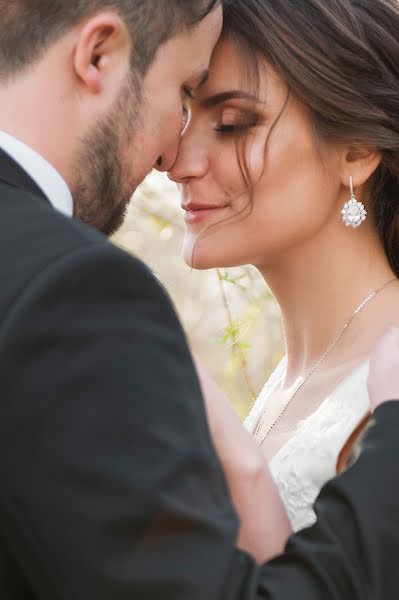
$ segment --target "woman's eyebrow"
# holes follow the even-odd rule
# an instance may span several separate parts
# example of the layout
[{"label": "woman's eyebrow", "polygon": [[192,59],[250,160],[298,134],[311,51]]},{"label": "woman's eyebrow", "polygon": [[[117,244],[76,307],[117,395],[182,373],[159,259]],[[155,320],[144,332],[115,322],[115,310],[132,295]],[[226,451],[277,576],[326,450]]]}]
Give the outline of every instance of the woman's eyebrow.
[{"label": "woman's eyebrow", "polygon": [[198,101],[200,105],[204,108],[211,108],[228,100],[233,99],[240,99],[249,100],[253,102],[257,103],[261,102],[259,98],[252,94],[245,92],[241,90],[230,90],[228,91],[222,92],[211,96],[203,100]]}]

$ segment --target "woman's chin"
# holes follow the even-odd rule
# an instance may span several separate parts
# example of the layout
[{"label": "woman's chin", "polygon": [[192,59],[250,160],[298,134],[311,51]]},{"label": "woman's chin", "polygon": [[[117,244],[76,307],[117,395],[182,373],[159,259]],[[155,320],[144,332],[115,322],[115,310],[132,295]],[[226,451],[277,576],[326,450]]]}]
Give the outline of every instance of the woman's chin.
[{"label": "woman's chin", "polygon": [[219,267],[219,265],[214,264],[214,261],[204,260],[203,258],[196,256],[190,256],[192,255],[186,256],[183,252],[183,258],[188,267],[197,270],[206,270]]},{"label": "woman's chin", "polygon": [[191,268],[198,270],[204,270],[216,268],[221,265],[215,264],[215,258],[211,256],[211,254],[207,252],[205,254],[201,249],[200,244],[195,245],[184,243],[182,251],[182,255],[183,259],[187,265]]},{"label": "woman's chin", "polygon": [[182,257],[186,264],[191,268],[198,270],[206,270],[218,268],[228,268],[234,266],[239,266],[233,260],[234,264],[225,256],[221,256],[221,253],[216,250],[213,253],[210,248],[204,249],[200,241],[195,245],[184,243],[182,250]]}]

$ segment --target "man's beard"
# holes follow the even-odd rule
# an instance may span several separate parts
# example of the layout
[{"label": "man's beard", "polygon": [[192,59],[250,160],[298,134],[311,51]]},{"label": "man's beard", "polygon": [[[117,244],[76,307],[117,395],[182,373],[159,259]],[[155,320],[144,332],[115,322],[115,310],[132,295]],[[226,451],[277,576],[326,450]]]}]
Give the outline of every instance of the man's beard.
[{"label": "man's beard", "polygon": [[111,235],[116,232],[123,222],[126,215],[128,205],[132,195],[136,188],[141,182],[142,177],[134,174],[124,158],[128,144],[137,124],[139,99],[137,95],[137,87],[134,91],[133,81],[129,80],[123,87],[116,101],[108,114],[91,127],[86,135],[80,140],[79,147],[74,160],[72,169],[74,180],[72,191],[74,202],[74,216],[81,221],[91,225],[107,235]]}]

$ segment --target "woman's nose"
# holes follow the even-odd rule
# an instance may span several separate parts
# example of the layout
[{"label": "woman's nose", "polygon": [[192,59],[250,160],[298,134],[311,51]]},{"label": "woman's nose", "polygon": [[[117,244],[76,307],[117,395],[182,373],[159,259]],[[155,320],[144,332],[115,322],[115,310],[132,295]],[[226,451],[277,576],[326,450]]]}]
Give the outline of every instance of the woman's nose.
[{"label": "woman's nose", "polygon": [[168,171],[168,178],[177,183],[184,183],[187,179],[194,178],[200,178],[208,171],[208,160],[204,149],[200,147],[200,145],[193,143],[193,139],[186,138],[183,134],[175,162]]}]

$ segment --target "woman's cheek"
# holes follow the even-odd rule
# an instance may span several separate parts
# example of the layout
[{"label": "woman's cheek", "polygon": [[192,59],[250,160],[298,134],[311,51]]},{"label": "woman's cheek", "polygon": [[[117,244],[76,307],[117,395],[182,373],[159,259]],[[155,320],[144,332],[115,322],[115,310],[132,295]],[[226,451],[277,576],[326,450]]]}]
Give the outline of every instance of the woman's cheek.
[{"label": "woman's cheek", "polygon": [[246,158],[249,169],[251,176],[252,181],[254,182],[258,181],[261,177],[264,171],[265,163],[265,141],[263,136],[260,133],[256,134],[247,141],[247,147]]}]

